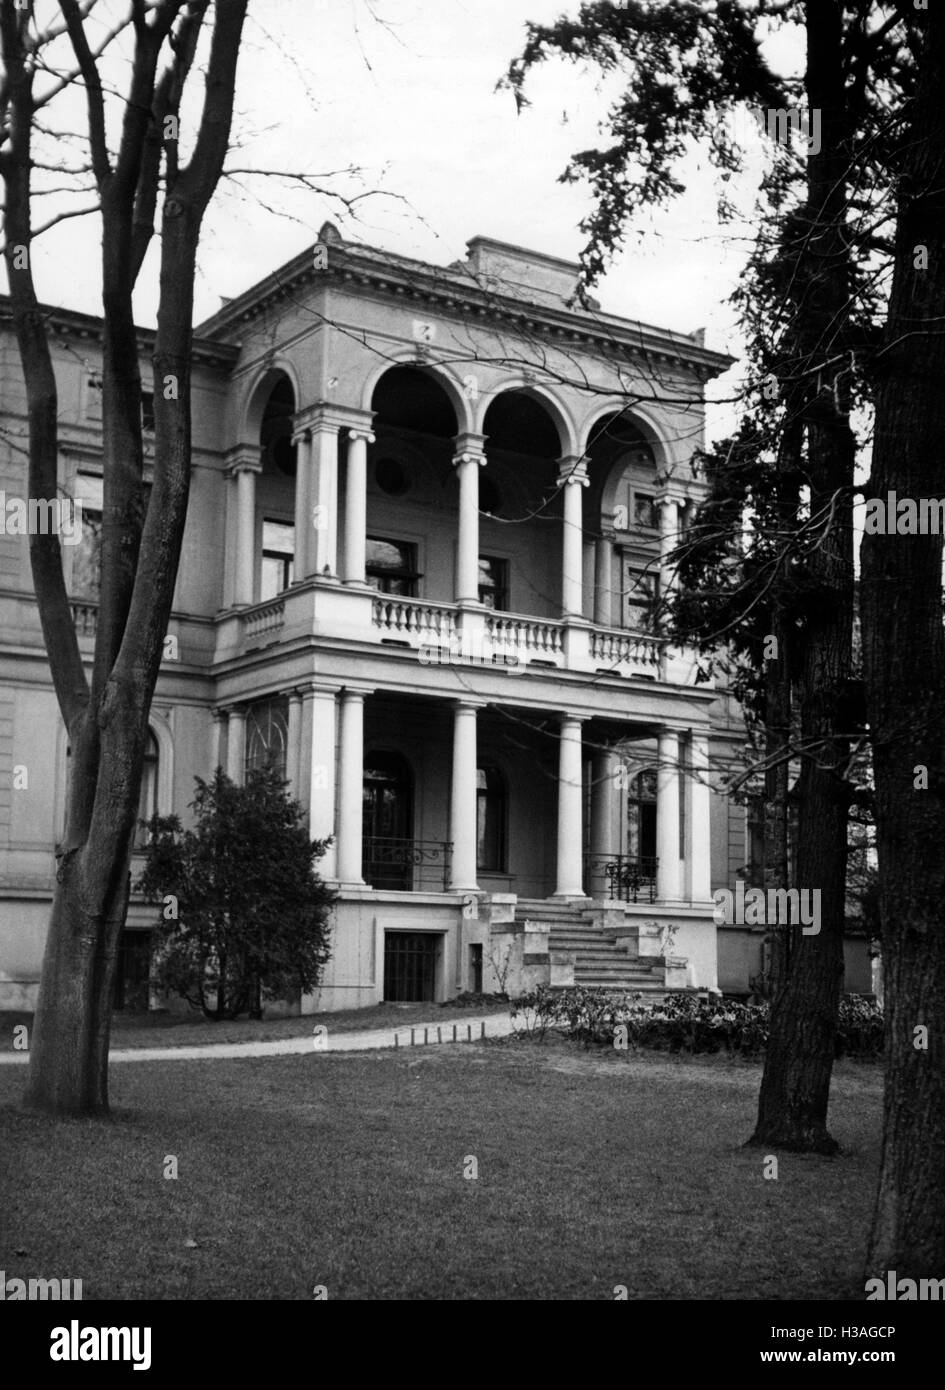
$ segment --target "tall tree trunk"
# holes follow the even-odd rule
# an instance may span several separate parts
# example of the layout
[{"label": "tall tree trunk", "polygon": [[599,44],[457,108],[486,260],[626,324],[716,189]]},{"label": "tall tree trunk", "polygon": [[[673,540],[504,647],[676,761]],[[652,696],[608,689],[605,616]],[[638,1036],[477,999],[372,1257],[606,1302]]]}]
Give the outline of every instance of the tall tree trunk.
[{"label": "tall tree trunk", "polygon": [[[942,607],[942,535],[866,534],[862,544],[863,637],[867,704],[873,742],[886,1024],[886,1070],[881,1165],[867,1264],[869,1278],[894,1270],[905,1278],[940,1278],[945,1272],[945,872],[945,642]],[[890,489],[909,499],[944,497],[942,451],[945,435],[945,155],[945,18],[941,6],[932,6],[924,17],[927,33],[911,117],[903,136],[904,170],[901,183],[894,277],[888,319],[877,363],[876,426],[869,496],[886,499]],[[916,268],[925,247],[928,269]]]},{"label": "tall tree trunk", "polygon": [[[764,888],[788,888],[789,764],[787,755],[791,728],[791,657],[789,645],[789,629],[780,600],[776,598],[772,631],[777,641],[778,657],[767,664],[765,700],[766,750],[764,839],[765,869]],[[766,934],[769,962],[764,983],[766,997],[775,996],[786,977],[788,965],[788,934],[782,927],[768,922]],[[776,580],[776,594],[781,584]]]},{"label": "tall tree trunk", "polygon": [[821,113],[821,149],[808,154],[808,228],[805,245],[798,252],[798,282],[803,295],[797,306],[800,352],[796,370],[804,379],[812,543],[804,555],[810,597],[799,659],[798,701],[803,755],[798,790],[797,888],[821,893],[820,933],[805,936],[798,925],[789,930],[790,968],[773,1002],[770,1035],[752,1144],[828,1153],[837,1149],[826,1125],[842,975],[849,788],[845,775],[850,743],[841,724],[852,667],[853,582],[851,493],[856,445],[849,423],[849,403],[841,389],[837,365],[820,370],[818,364],[834,359],[844,344],[850,301],[849,246],[844,234],[851,127],[845,94],[842,5],[811,0],[806,5],[808,110]]},{"label": "tall tree trunk", "polygon": [[[103,458],[104,492],[101,597],[91,684],[87,682],[73,626],[57,536],[30,537],[32,571],[53,679],[72,747],[65,836],[61,848],[34,1027],[26,1095],[28,1103],[61,1113],[92,1114],[107,1112],[107,1054],[118,942],[127,906],[129,864],[151,704],[167,630],[186,516],[191,454],[190,370],[194,280],[201,223],[228,149],[237,61],[247,0],[215,5],[203,107],[190,161],[181,167],[177,142],[164,134],[163,117],[176,115],[208,3],[167,0],[131,8],[134,43],[130,89],[122,108],[120,145],[114,161],[108,146],[105,93],[78,0],[59,0],[86,95],[90,158],[101,200],[103,228]],[[31,49],[30,11],[0,0],[8,137],[0,152],[13,315],[27,392],[30,495],[55,499],[58,487],[57,395],[44,317],[36,295],[29,256],[31,246],[33,75],[42,66]],[[154,481],[147,517],[143,518],[140,383],[131,296],[153,228],[164,149],[164,167],[159,311],[153,358],[155,389]],[[166,74],[155,82],[158,57],[176,22]]]}]

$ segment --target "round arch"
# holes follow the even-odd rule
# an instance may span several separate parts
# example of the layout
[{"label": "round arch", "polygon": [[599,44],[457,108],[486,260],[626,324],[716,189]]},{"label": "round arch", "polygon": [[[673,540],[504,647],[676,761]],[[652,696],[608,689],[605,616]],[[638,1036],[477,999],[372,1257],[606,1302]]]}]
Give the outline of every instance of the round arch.
[{"label": "round arch", "polygon": [[561,449],[560,458],[575,457],[579,455],[577,430],[566,408],[548,387],[534,382],[519,374],[501,382],[487,392],[481,394],[475,414],[474,433],[484,434],[484,421],[489,408],[501,395],[511,392],[520,392],[530,397],[547,410],[558,433]]},{"label": "round arch", "polygon": [[159,814],[164,815],[170,814],[173,804],[174,770],[174,740],[170,723],[166,716],[152,706],[149,716],[149,728],[158,746],[158,772],[157,801]]},{"label": "round arch", "polygon": [[464,391],[462,382],[448,367],[418,359],[415,351],[405,349],[401,351],[394,351],[367,377],[361,396],[361,409],[368,414],[372,414],[372,402],[377,385],[386,373],[395,367],[411,367],[427,375],[439,385],[447,396],[456,417],[458,434],[473,432],[472,415],[468,398]]},{"label": "round arch", "polygon": [[[619,415],[627,423],[637,428],[653,452],[655,467],[655,481],[665,477],[672,471],[673,465],[672,447],[661,425],[649,411],[635,407],[628,411],[622,402],[615,402],[601,407],[585,420],[582,427],[581,447],[583,457],[591,447],[594,431],[608,417]],[[602,518],[611,515],[616,504],[617,489],[624,473],[625,464],[618,450],[600,485],[600,511]]]},{"label": "round arch", "polygon": [[299,382],[294,366],[286,360],[278,359],[256,376],[243,398],[237,416],[239,422],[237,444],[257,448],[259,443],[264,412],[272,391],[281,379],[287,378],[292,389],[296,412],[299,408],[300,396]]},{"label": "round arch", "polygon": [[663,473],[671,469],[675,460],[673,447],[664,425],[655,412],[635,404],[631,409],[627,409],[626,402],[618,399],[598,407],[582,422],[580,436],[580,448],[582,456],[590,449],[593,440],[594,432],[601,423],[609,417],[618,416],[638,429],[653,450],[658,473]]}]

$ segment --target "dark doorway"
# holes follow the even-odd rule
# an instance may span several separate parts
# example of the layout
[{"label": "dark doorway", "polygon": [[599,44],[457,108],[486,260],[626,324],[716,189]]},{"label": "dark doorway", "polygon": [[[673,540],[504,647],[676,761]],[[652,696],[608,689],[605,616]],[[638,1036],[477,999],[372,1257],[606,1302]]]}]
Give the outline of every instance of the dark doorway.
[{"label": "dark doorway", "polygon": [[483,993],[483,948],[481,943],[474,943],[469,946],[470,956],[470,986],[473,993],[479,994]]},{"label": "dark doorway", "polygon": [[432,1002],[434,998],[436,961],[440,938],[438,934],[389,931],[385,933],[384,1000],[388,1002]]},{"label": "dark doorway", "polygon": [[628,816],[628,834],[627,853],[629,857],[646,865],[655,865],[657,840],[657,772],[653,769],[645,769],[634,778],[629,789],[627,802]]},{"label": "dark doorway", "polygon": [[145,931],[124,931],[120,937],[115,981],[114,1010],[126,1013],[147,1013],[149,1006],[149,983],[151,948],[150,933]]},{"label": "dark doorway", "polygon": [[409,766],[403,756],[395,752],[379,751],[366,755],[363,779],[363,854],[362,875],[367,883],[379,890],[410,891],[413,886],[415,851],[413,836],[413,780]]}]

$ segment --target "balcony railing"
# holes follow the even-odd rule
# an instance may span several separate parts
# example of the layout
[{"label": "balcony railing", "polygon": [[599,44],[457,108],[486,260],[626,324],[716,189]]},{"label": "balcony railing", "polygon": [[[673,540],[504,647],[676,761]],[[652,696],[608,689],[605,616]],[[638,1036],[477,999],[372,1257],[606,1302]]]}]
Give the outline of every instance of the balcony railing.
[{"label": "balcony railing", "polygon": [[522,652],[532,657],[557,657],[563,653],[563,628],[559,622],[502,614],[488,614],[486,621],[486,627],[493,645]]},{"label": "balcony railing", "polygon": [[638,634],[602,629],[597,629],[591,632],[591,659],[612,665],[627,662],[658,667],[660,659],[660,643],[656,639]]},{"label": "balcony railing", "polygon": [[95,637],[97,629],[98,609],[97,602],[72,602],[70,606],[77,637]]},{"label": "balcony railing", "polygon": [[656,857],[631,857],[620,855],[607,856],[591,855],[585,859],[585,883],[588,891],[592,897],[630,903],[644,902],[655,903],[658,861]]},{"label": "balcony railing", "polygon": [[243,614],[243,633],[247,647],[265,645],[275,640],[284,625],[285,609],[285,599],[282,595],[257,605]]},{"label": "balcony railing", "polygon": [[455,617],[453,609],[447,605],[437,605],[407,598],[385,595],[373,599],[373,624],[388,633],[407,638],[419,638],[429,641],[448,641],[455,633]]},{"label": "balcony railing", "polygon": [[443,891],[448,889],[452,843],[411,838],[387,837],[364,837],[362,841],[362,874],[366,882],[375,889],[393,891]]}]

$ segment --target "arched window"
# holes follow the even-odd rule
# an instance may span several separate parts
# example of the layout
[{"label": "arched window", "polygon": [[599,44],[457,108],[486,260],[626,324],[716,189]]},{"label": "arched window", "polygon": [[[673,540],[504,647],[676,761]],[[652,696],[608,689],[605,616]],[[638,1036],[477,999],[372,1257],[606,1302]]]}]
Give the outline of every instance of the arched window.
[{"label": "arched window", "polygon": [[365,756],[363,778],[363,878],[376,889],[410,891],[413,886],[415,851],[413,840],[413,779],[407,760],[399,752],[379,750]]},{"label": "arched window", "polygon": [[507,868],[507,796],[505,780],[495,767],[485,766],[477,769],[477,868],[484,872],[505,872]]},{"label": "arched window", "polygon": [[413,781],[409,766],[401,754],[390,751],[375,751],[365,757],[363,780],[363,798],[364,802],[363,833],[365,837],[406,839],[412,835],[412,793]]},{"label": "arched window", "polygon": [[147,826],[151,819],[158,811],[159,746],[154,731],[149,731],[148,741],[145,753],[139,799],[138,822],[135,838],[135,847],[142,847],[147,843],[149,836]]},{"label": "arched window", "polygon": [[656,860],[656,816],[657,774],[654,769],[644,769],[633,778],[628,792],[627,805],[628,814],[627,853],[630,858],[645,861]]},{"label": "arched window", "polygon": [[288,729],[288,701],[284,696],[255,703],[248,709],[246,721],[246,747],[245,772],[266,768],[273,768],[282,779],[286,777],[286,756]]}]

